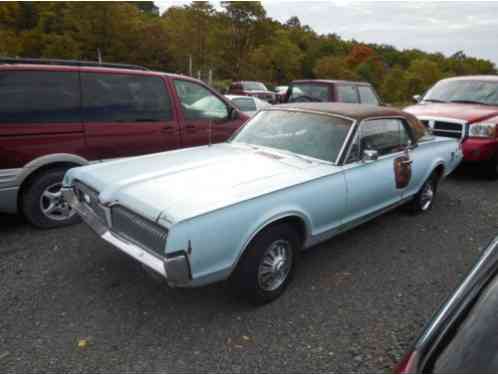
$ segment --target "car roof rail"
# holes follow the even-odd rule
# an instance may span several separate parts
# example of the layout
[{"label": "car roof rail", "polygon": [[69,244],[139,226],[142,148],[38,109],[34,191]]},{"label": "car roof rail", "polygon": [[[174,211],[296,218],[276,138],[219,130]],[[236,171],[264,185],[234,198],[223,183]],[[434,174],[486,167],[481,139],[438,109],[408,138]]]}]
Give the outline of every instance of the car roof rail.
[{"label": "car roof rail", "polygon": [[102,67],[116,68],[137,70],[141,70],[145,71],[150,69],[139,65],[116,63],[110,63],[94,61],[75,60],[55,59],[33,58],[20,58],[4,57],[0,56],[0,64],[31,64],[52,65],[75,66]]}]

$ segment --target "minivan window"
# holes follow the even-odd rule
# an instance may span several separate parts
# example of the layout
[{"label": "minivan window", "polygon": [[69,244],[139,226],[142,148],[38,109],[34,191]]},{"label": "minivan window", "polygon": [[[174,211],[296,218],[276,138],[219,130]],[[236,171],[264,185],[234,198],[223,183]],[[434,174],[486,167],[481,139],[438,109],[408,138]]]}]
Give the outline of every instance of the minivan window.
[{"label": "minivan window", "polygon": [[83,116],[85,122],[151,122],[171,120],[172,116],[170,99],[163,80],[158,77],[134,75],[91,73],[81,73],[83,104]]},{"label": "minivan window", "polygon": [[371,88],[367,86],[359,86],[358,89],[360,97],[361,103],[367,104],[378,105],[379,105],[379,102],[377,96],[376,96]]},{"label": "minivan window", "polygon": [[0,72],[0,123],[67,123],[80,122],[80,95],[78,73],[68,72],[13,71]]},{"label": "minivan window", "polygon": [[337,90],[338,102],[351,103],[359,103],[359,101],[356,89],[354,86],[344,85],[337,85],[336,88]]}]

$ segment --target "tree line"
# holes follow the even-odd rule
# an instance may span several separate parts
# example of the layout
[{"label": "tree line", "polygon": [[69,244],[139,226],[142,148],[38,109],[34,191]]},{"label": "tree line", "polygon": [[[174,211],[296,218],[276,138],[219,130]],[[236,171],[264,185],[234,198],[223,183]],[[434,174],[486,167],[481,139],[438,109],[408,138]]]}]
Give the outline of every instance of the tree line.
[{"label": "tree line", "polygon": [[400,50],[390,45],[361,43],[355,40],[345,40],[335,33],[323,35],[316,33],[310,26],[301,24],[299,18],[294,16],[283,24],[267,16],[265,9],[259,2],[221,2],[221,9],[217,9],[208,2],[194,2],[185,6],[171,6],[161,16],[155,11],[153,2],[4,2],[0,3],[0,56],[10,56],[97,60],[97,50],[104,61],[137,64],[162,71],[198,75],[205,79],[211,69],[216,88],[224,90],[232,80],[256,80],[265,82],[270,86],[286,83],[294,79],[317,78],[364,80],[373,84],[387,103],[408,102],[413,94],[421,93],[441,78],[469,74],[496,74],[496,67],[491,61],[468,56],[460,51],[449,57],[439,53],[429,53],[416,49]]}]

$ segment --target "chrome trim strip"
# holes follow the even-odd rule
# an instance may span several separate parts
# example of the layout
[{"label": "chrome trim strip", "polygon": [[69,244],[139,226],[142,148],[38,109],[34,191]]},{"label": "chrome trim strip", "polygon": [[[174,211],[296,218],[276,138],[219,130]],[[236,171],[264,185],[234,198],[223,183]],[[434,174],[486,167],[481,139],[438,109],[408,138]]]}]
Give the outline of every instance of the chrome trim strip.
[{"label": "chrome trim strip", "polygon": [[75,194],[73,188],[63,188],[62,191],[64,197],[71,207],[76,210],[86,224],[100,236],[100,237],[114,246],[165,277],[167,276],[164,266],[164,259],[156,255],[152,254],[133,243],[127,241],[123,238],[116,236],[102,221],[94,212],[80,203]]}]

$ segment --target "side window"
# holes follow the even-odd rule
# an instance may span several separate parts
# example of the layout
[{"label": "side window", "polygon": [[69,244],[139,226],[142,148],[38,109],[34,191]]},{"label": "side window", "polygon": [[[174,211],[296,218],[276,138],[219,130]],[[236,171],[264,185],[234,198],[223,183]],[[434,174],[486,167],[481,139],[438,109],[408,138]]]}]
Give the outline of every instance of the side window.
[{"label": "side window", "polygon": [[357,92],[356,87],[348,85],[336,85],[337,97],[337,101],[339,102],[350,103],[359,103],[359,100]]},{"label": "side window", "polygon": [[397,119],[380,119],[376,120],[368,120],[362,123],[360,130],[360,150],[374,150],[378,151],[380,156],[401,151],[405,147],[407,146],[410,138],[401,120]]},{"label": "side window", "polygon": [[180,100],[183,113],[186,120],[220,120],[228,118],[228,110],[226,104],[219,98],[203,86],[193,82],[182,80],[174,80],[175,89]]},{"label": "side window", "polygon": [[360,97],[361,103],[376,105],[380,105],[377,97],[371,88],[367,86],[358,86],[358,89]]},{"label": "side window", "polygon": [[78,73],[68,72],[16,71],[5,71],[0,73],[0,123],[72,123],[81,121],[80,104],[80,94]]},{"label": "side window", "polygon": [[88,122],[145,122],[164,121],[172,119],[171,103],[164,82],[161,78],[149,76],[93,73],[81,73],[83,100],[83,110],[84,120]]},{"label": "side window", "polygon": [[320,101],[325,102],[329,101],[329,86],[324,84],[296,84],[290,87],[290,93],[289,100],[299,102],[316,101]]}]

